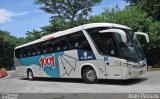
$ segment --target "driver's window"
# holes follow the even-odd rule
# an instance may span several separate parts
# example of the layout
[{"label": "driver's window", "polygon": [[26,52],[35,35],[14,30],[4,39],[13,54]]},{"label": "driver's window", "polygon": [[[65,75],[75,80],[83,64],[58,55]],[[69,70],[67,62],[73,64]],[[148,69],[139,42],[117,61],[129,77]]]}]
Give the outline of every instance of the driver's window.
[{"label": "driver's window", "polygon": [[87,31],[91,37],[93,41],[94,42],[96,47],[99,52],[100,53],[106,55],[115,56],[113,57],[118,57],[119,55],[117,49],[117,47],[115,41],[114,36],[113,34],[115,33],[99,33],[99,31],[108,29],[106,28],[102,27],[104,28],[96,28],[88,29]]},{"label": "driver's window", "polygon": [[112,56],[116,56],[114,57],[118,56],[117,53],[118,55],[117,50],[117,49],[112,35],[108,36],[110,35],[106,36],[104,36],[103,39],[104,43],[103,41],[103,45],[104,51],[103,49],[105,55],[106,54]]}]

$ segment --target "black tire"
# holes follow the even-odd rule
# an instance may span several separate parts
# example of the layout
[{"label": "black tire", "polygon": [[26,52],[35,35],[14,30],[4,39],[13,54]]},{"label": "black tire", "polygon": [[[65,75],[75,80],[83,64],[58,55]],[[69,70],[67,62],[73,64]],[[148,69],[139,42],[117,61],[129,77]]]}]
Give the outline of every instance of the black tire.
[{"label": "black tire", "polygon": [[98,82],[97,76],[95,70],[91,67],[89,67],[85,69],[83,73],[83,78],[85,82],[85,83],[90,84],[94,84]]},{"label": "black tire", "polygon": [[27,76],[28,80],[33,80],[34,79],[33,72],[30,70],[27,71]]}]

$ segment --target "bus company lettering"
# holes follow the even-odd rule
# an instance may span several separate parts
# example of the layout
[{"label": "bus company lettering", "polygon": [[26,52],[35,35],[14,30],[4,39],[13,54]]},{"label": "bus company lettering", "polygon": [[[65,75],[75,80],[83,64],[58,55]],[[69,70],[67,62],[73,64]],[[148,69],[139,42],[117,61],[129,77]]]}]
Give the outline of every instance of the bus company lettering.
[{"label": "bus company lettering", "polygon": [[43,55],[40,59],[40,61],[42,68],[46,67],[47,66],[53,66],[51,67],[55,68],[54,56],[43,57]]},{"label": "bus company lettering", "polygon": [[89,53],[85,52],[83,53],[83,57],[81,57],[81,60],[92,59],[92,56],[88,56],[88,54]]}]

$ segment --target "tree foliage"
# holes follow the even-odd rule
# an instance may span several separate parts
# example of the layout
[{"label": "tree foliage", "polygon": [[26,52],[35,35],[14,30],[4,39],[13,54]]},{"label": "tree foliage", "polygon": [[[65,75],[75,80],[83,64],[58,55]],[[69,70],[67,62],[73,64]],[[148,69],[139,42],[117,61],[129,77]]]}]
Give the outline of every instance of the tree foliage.
[{"label": "tree foliage", "polygon": [[13,64],[14,50],[15,46],[19,45],[23,43],[25,43],[25,38],[17,38],[13,36],[11,36],[9,32],[0,30],[0,48],[1,46],[0,51],[0,68],[2,67],[9,68],[14,65]]},{"label": "tree foliage", "polygon": [[85,2],[82,0],[35,0],[35,4],[42,6],[40,8],[47,13],[53,14],[50,20],[50,24],[42,27],[40,31],[32,29],[34,30],[30,31],[27,31],[26,35],[28,40],[29,41],[37,39],[41,37],[42,36],[53,33],[59,31],[60,31],[80,25],[87,23],[87,19],[89,12],[91,12],[93,6],[94,6],[100,3],[103,0],[86,0]]},{"label": "tree foliage", "polygon": [[[41,5],[41,9],[44,11],[53,15],[52,18],[58,19],[56,18],[58,18],[62,20],[62,22],[63,22],[67,21],[72,23],[77,19],[85,19],[88,15],[89,12],[91,12],[93,6],[94,6],[102,1],[103,0],[84,0],[86,1],[82,0],[35,0],[35,4]],[[70,25],[74,26],[71,24],[70,24]]]},{"label": "tree foliage", "polygon": [[130,3],[130,4],[138,7],[139,9],[148,13],[148,15],[153,17],[153,19],[158,20],[160,20],[160,0],[124,0],[126,1]]},{"label": "tree foliage", "polygon": [[104,9],[106,10],[102,13],[102,17],[103,15],[106,22],[116,23],[124,25],[131,27],[134,31],[140,31],[147,32],[148,30],[149,25],[152,21],[152,18],[147,16],[147,13],[138,9],[137,7],[133,6],[132,7],[128,6],[125,9],[121,10],[120,11],[118,7],[117,7],[110,9],[112,10],[108,9]]},{"label": "tree foliage", "polygon": [[158,22],[154,22],[149,25],[149,33],[150,41],[152,44],[152,46],[156,45],[160,45],[160,22],[156,21]]},{"label": "tree foliage", "polygon": [[26,36],[28,37],[26,39],[29,41],[36,40],[34,39],[38,39],[42,36],[42,32],[34,29],[31,31],[27,31]]}]

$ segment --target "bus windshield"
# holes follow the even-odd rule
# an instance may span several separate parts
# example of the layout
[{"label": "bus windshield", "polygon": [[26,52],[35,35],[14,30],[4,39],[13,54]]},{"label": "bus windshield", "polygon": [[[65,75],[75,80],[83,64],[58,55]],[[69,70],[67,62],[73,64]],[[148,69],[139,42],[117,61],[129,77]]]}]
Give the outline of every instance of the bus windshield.
[{"label": "bus windshield", "polygon": [[134,32],[131,30],[123,29],[123,32],[124,30],[127,36],[127,42],[126,43],[122,43],[122,41],[120,35],[116,34],[118,40],[120,44],[120,50],[121,48],[123,58],[128,59],[134,61],[138,61],[143,60],[145,56],[141,47],[140,44],[137,39],[134,39]]},{"label": "bus windshield", "polygon": [[93,41],[94,42],[97,49],[100,53],[104,55],[108,55],[116,57],[120,56],[119,55],[120,52],[122,57],[122,58],[130,61],[139,61],[144,59],[144,57],[145,57],[141,47],[137,39],[134,39],[134,32],[131,30],[128,29],[114,28],[111,29],[119,29],[123,30],[126,34],[127,38],[127,42],[125,43],[122,42],[122,40],[121,36],[117,33],[100,33],[97,31],[105,30],[108,28],[97,28],[88,30],[87,31],[90,35]]}]

